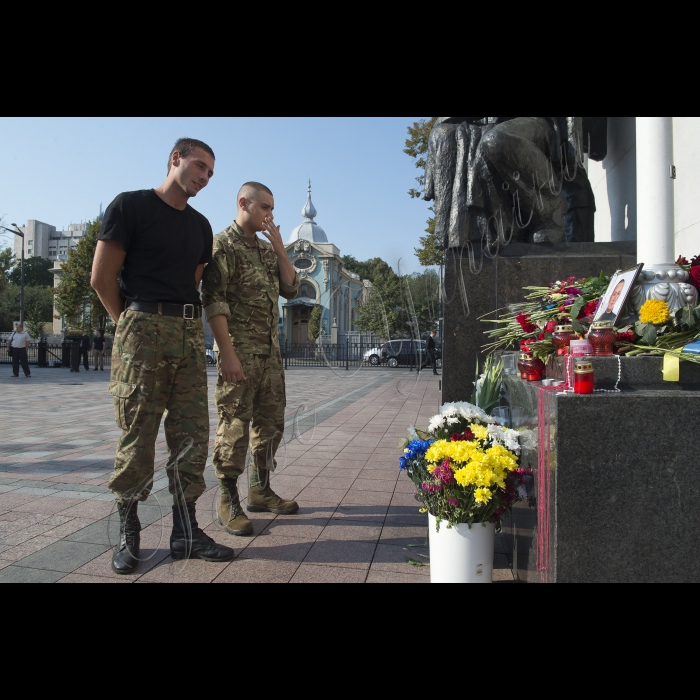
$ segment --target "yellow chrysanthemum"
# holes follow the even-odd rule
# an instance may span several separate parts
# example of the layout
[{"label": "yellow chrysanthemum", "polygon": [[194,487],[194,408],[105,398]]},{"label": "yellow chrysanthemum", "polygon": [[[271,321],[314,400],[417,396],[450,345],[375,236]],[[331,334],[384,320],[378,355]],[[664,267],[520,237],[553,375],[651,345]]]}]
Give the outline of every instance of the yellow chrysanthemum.
[{"label": "yellow chrysanthemum", "polygon": [[484,440],[488,438],[488,429],[484,426],[476,424],[471,424],[470,429],[474,434],[476,438],[480,440]]},{"label": "yellow chrysanthemum", "polygon": [[475,490],[475,498],[476,502],[482,504],[486,504],[490,502],[492,498],[492,494],[490,490],[484,488],[480,488]]},{"label": "yellow chrysanthemum", "polygon": [[661,300],[648,300],[642,307],[640,311],[640,321],[643,323],[650,323],[656,325],[662,325],[668,322],[671,316],[668,304]]}]

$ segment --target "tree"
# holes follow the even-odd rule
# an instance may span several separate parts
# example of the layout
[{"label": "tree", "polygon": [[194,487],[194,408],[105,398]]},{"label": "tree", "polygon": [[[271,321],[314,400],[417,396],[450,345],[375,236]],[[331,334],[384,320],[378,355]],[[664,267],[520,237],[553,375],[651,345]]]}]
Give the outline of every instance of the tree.
[{"label": "tree", "polygon": [[426,157],[428,150],[430,133],[438,117],[432,117],[432,118],[420,120],[408,128],[409,137],[405,143],[406,147],[404,150],[405,153],[416,160],[415,167],[424,172],[416,179],[419,189],[410,189],[409,194],[412,198],[420,198],[423,194],[423,189],[425,182]]},{"label": "tree", "polygon": [[320,335],[321,330],[322,310],[320,306],[316,306],[313,310],[308,325],[308,336],[311,341],[317,341]]},{"label": "tree", "polygon": [[9,284],[9,275],[14,265],[14,254],[10,247],[0,251],[0,294],[6,289]]},{"label": "tree", "polygon": [[105,331],[110,317],[90,284],[94,256],[101,226],[100,219],[88,223],[88,229],[75,248],[69,251],[67,260],[62,267],[61,281],[55,292],[56,311],[59,317],[65,315],[71,323],[88,332],[97,329]]},{"label": "tree", "polygon": [[[24,266],[24,271],[25,287],[53,287],[54,279],[53,274],[48,271],[53,267],[53,262],[45,258],[39,257],[25,259]],[[15,260],[15,265],[9,277],[12,284],[21,285],[21,266],[19,261]]]},{"label": "tree", "polygon": [[[30,331],[31,337],[38,337],[43,331],[43,324],[51,322],[53,318],[52,290],[47,287],[26,287],[25,292],[25,320],[29,326],[30,320],[34,325],[33,330],[41,329],[38,335]],[[0,295],[0,332],[8,332],[13,330],[13,322],[19,321],[20,299],[20,287],[10,284]]]}]

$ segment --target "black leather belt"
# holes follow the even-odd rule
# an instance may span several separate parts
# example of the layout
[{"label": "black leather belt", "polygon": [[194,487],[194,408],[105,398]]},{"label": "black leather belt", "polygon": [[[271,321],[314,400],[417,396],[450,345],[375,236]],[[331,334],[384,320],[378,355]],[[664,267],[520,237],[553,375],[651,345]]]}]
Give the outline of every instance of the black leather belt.
[{"label": "black leather belt", "polygon": [[163,303],[131,302],[127,305],[126,310],[134,311],[190,320],[200,319],[202,316],[202,307],[195,305],[183,305]]}]

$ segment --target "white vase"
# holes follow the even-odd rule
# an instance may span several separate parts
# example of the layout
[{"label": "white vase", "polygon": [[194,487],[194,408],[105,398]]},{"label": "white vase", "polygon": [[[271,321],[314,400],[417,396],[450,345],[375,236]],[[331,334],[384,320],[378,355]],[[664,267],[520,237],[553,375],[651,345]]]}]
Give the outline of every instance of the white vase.
[{"label": "white vase", "polygon": [[463,583],[486,584],[492,583],[495,542],[495,524],[474,524],[471,529],[465,524],[453,526],[450,530],[446,521],[441,522],[440,531],[436,532],[436,518],[430,514],[429,522],[431,584],[448,584]]}]

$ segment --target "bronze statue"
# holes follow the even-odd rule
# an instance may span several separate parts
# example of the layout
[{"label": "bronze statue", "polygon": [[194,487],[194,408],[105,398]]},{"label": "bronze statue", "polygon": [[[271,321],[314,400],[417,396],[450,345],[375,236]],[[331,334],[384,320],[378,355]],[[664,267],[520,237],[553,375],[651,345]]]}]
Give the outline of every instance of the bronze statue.
[{"label": "bronze statue", "polygon": [[427,163],[424,199],[434,202],[438,246],[443,249],[461,247],[469,241],[486,243],[492,249],[511,240],[539,243],[586,242],[594,240],[595,199],[584,166],[584,154],[595,160],[602,160],[607,152],[607,117],[439,117],[431,133]]}]

